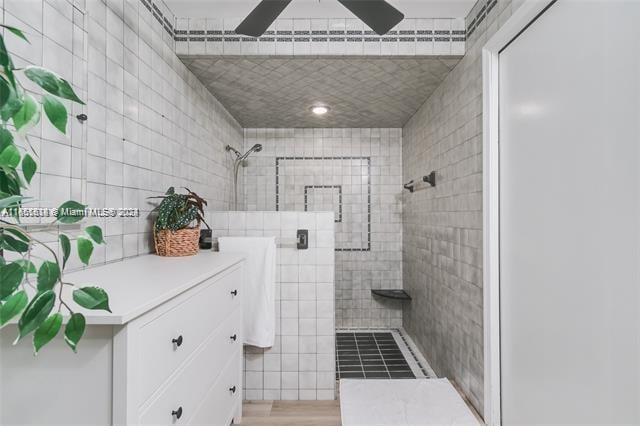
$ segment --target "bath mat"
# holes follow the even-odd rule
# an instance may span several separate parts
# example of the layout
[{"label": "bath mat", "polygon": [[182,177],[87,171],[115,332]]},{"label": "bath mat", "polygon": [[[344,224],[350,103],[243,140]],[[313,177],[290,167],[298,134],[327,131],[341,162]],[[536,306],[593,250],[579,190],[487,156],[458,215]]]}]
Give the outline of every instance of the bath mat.
[{"label": "bath mat", "polygon": [[343,379],[340,383],[340,397],[342,420],[343,426],[417,426],[454,425],[467,426],[480,424],[457,392],[447,379],[397,380],[365,380]]}]

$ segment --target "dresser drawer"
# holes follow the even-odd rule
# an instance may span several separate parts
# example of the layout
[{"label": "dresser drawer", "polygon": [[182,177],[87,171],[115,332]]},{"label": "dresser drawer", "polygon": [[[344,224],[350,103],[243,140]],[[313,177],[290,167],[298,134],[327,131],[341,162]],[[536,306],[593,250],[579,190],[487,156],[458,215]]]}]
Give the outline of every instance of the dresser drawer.
[{"label": "dresser drawer", "polygon": [[[189,422],[190,425],[227,426],[230,424],[236,411],[242,404],[242,392],[239,385],[242,381],[241,364],[242,359],[241,356],[235,356],[227,365],[217,381],[209,390],[197,409],[196,412]],[[236,392],[230,392],[229,388],[235,386]]]},{"label": "dresser drawer", "polygon": [[[138,403],[143,404],[167,379],[228,317],[230,313],[240,307],[240,297],[242,273],[240,269],[236,269],[223,276],[214,278],[202,284],[185,300],[161,313],[151,313],[143,318],[138,334],[137,368],[133,372],[139,376]],[[241,331],[239,326],[237,332]]]},{"label": "dresser drawer", "polygon": [[[196,351],[175,373],[156,395],[139,409],[139,424],[160,425],[189,424],[191,418],[195,415],[214,383],[218,382],[220,377],[227,377],[222,374],[224,368],[233,359],[241,363],[242,355],[242,344],[240,336],[241,328],[241,309],[235,309],[221,327],[211,336]],[[233,395],[229,388],[236,387],[236,395],[241,391],[240,370],[240,364],[237,364],[237,379],[226,385],[226,392]],[[180,412],[180,419],[171,412]],[[229,338],[234,335],[238,336],[235,341]]]}]

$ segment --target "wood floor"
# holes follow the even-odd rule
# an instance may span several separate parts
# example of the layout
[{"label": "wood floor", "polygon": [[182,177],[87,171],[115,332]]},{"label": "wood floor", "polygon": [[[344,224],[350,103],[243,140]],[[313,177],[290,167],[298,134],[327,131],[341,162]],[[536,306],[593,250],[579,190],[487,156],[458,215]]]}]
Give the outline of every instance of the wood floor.
[{"label": "wood floor", "polygon": [[339,401],[245,401],[243,405],[243,411],[242,426],[295,426],[341,426]]}]

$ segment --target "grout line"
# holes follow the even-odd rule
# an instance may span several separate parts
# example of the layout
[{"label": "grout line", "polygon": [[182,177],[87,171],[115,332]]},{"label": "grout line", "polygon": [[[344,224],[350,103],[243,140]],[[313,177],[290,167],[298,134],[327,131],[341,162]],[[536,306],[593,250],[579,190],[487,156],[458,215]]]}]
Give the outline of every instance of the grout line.
[{"label": "grout line", "polygon": [[375,333],[371,333],[371,334],[376,345],[376,347],[381,358],[386,371],[389,377],[390,380],[391,378],[391,374],[385,360],[384,355],[383,355],[377,340],[377,338],[375,335]]}]

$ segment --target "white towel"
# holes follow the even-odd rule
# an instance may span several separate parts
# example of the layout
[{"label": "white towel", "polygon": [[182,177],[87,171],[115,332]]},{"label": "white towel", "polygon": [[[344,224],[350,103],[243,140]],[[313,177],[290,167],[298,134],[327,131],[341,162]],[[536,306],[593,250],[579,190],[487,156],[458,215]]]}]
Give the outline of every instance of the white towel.
[{"label": "white towel", "polygon": [[275,338],[275,304],[276,246],[275,237],[218,237],[219,248],[221,252],[241,252],[246,255],[245,280],[243,300],[243,317],[244,343],[250,345],[263,348],[273,347]]}]

